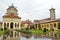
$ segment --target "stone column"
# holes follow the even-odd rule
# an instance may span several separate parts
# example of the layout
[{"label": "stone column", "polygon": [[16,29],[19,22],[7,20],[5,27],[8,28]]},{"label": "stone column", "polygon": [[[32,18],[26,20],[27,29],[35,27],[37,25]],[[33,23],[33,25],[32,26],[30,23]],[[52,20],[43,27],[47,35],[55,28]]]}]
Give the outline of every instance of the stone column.
[{"label": "stone column", "polygon": [[58,31],[58,23],[56,23],[56,28]]},{"label": "stone column", "polygon": [[6,23],[6,29],[7,27],[7,21]]},{"label": "stone column", "polygon": [[15,29],[15,23],[13,23],[13,29]]},{"label": "stone column", "polygon": [[21,23],[19,23],[19,29],[21,29]]},{"label": "stone column", "polygon": [[34,23],[34,29],[36,29],[36,25]]},{"label": "stone column", "polygon": [[54,28],[54,23],[52,23],[52,28]]},{"label": "stone column", "polygon": [[9,30],[10,28],[10,22],[9,24]]},{"label": "stone column", "polygon": [[2,27],[4,30],[4,23],[3,21]]},{"label": "stone column", "polygon": [[37,25],[37,31],[38,29],[38,23]]}]

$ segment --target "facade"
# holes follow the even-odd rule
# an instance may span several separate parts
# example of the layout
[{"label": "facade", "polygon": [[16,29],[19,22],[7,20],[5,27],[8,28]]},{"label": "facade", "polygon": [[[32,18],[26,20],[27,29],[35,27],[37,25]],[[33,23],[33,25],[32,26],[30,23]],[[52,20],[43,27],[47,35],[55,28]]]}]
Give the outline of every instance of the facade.
[{"label": "facade", "polygon": [[20,29],[21,23],[21,17],[18,16],[18,11],[13,5],[8,8],[6,13],[3,17],[2,28],[15,29]]},{"label": "facade", "polygon": [[21,21],[21,29],[25,29],[28,28],[29,30],[32,24],[32,23],[29,19],[25,21]]},{"label": "facade", "polygon": [[36,27],[36,29],[37,29],[41,28],[43,31],[46,27],[46,29],[51,30],[56,30],[60,29],[59,25],[60,27],[60,18],[58,19],[55,18],[55,10],[56,9],[52,8],[48,11],[50,11],[50,18],[48,18],[40,20],[34,20],[34,27]]},{"label": "facade", "polygon": [[44,30],[45,28],[49,30],[56,30],[60,29],[59,25],[60,27],[60,18],[56,19],[55,16],[55,9],[53,8],[49,9],[50,13],[50,18],[48,18],[40,20],[34,20],[33,23],[29,20],[21,21],[21,17],[18,16],[18,11],[13,5],[8,8],[6,13],[3,17],[3,22],[0,22],[0,28],[4,28],[2,29],[6,28],[11,29],[22,29],[26,28],[33,29],[38,29],[36,30],[40,29]]},{"label": "facade", "polygon": [[0,29],[2,26],[2,22],[0,22]]}]

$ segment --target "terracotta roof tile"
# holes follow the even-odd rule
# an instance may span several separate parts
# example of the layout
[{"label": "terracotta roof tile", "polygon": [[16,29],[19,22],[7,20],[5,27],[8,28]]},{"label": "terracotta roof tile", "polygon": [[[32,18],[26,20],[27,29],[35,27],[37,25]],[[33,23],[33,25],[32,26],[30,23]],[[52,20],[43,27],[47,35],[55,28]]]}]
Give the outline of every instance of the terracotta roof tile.
[{"label": "terracotta roof tile", "polygon": [[2,18],[20,18],[21,20],[21,17],[17,16],[12,13],[11,13],[7,15],[2,16],[4,17]]},{"label": "terracotta roof tile", "polygon": [[3,23],[1,22],[0,22],[1,25]]},{"label": "terracotta roof tile", "polygon": [[32,24],[32,22],[28,20],[24,21],[21,21],[21,24]]},{"label": "terracotta roof tile", "polygon": [[34,23],[45,23],[49,22],[60,21],[60,18],[53,20],[52,20],[49,18],[45,19],[39,20],[34,20]]}]

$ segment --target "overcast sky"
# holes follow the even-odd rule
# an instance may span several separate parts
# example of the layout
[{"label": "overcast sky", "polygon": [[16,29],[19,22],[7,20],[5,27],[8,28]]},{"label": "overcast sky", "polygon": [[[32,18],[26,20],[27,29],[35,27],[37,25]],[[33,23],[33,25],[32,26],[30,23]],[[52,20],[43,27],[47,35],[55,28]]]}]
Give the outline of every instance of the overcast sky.
[{"label": "overcast sky", "polygon": [[60,18],[60,0],[0,0],[0,21],[4,20],[2,18],[3,15],[5,15],[6,11],[7,8],[12,5],[12,2],[17,9],[18,9],[18,13],[21,18],[21,20],[27,20],[25,19],[35,20],[33,19],[40,20],[45,18],[49,18],[50,17],[49,10],[51,7],[52,5],[54,9],[55,7],[56,11],[55,9],[56,13],[56,18]]}]

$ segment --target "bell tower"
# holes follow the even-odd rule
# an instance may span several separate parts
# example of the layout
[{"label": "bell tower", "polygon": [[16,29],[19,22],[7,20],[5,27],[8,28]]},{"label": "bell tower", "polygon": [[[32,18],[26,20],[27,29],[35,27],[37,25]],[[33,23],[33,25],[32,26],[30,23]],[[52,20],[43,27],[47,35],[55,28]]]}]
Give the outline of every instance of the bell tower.
[{"label": "bell tower", "polygon": [[50,10],[49,8],[50,14],[51,21],[52,20],[56,19],[55,18],[55,10],[52,6]]},{"label": "bell tower", "polygon": [[7,14],[10,14],[11,13],[15,15],[19,15],[17,14],[18,10],[13,6],[13,2],[11,6],[9,6],[9,8],[7,10]]}]

